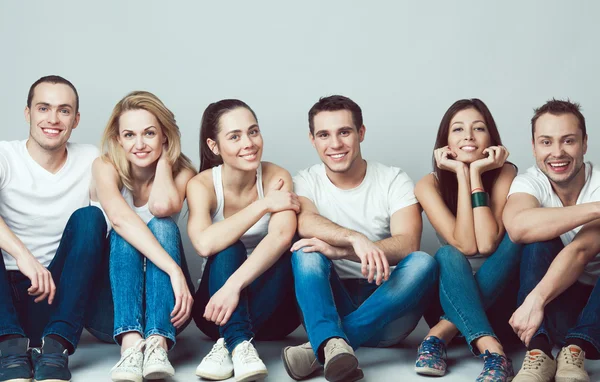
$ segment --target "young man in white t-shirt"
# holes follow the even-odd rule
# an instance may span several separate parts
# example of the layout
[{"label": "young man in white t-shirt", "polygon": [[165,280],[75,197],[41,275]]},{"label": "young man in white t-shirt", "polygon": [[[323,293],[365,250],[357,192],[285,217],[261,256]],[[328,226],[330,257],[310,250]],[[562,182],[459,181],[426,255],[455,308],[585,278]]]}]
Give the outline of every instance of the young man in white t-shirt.
[{"label": "young man in white t-shirt", "polygon": [[[567,101],[552,100],[536,110],[532,122],[532,142],[536,165],[514,179],[502,219],[512,240],[526,244],[522,256],[518,308],[511,317],[510,324],[528,349],[523,365],[513,382],[550,382],[586,382],[591,380],[584,368],[584,358],[598,359],[600,355],[600,287],[598,281],[600,269],[600,172],[583,159],[588,146],[585,121],[578,104]],[[562,347],[555,362],[551,352],[554,343]]]},{"label": "young man in white t-shirt", "polygon": [[297,380],[307,377],[323,365],[325,377],[328,381],[355,381],[364,377],[353,351],[361,346],[389,346],[403,339],[414,329],[423,313],[429,296],[437,280],[437,264],[431,256],[419,250],[422,227],[421,210],[413,193],[414,184],[400,168],[387,166],[362,159],[360,147],[366,132],[360,107],[346,96],[331,96],[319,100],[309,111],[310,139],[323,162],[300,172],[294,179],[295,192],[300,196],[301,211],[298,217],[298,231],[302,238],[292,246],[292,264],[295,282],[296,295],[310,343],[298,346],[285,348],[282,355],[288,375]]},{"label": "young man in white t-shirt", "polygon": [[[99,155],[95,146],[67,142],[79,121],[79,99],[75,88],[70,82],[60,76],[46,76],[31,85],[25,110],[25,117],[30,126],[29,137],[26,141],[0,141],[0,247],[2,251],[2,262],[0,268],[0,381],[58,381],[69,381],[68,355],[75,350],[84,324],[89,324],[89,320],[85,320],[86,306],[94,293],[93,301],[102,304],[98,309],[105,312],[99,323],[91,324],[96,335],[108,341],[112,328],[112,303],[107,272],[96,277],[99,270],[108,270],[105,246],[106,223],[101,211],[95,207],[88,207],[92,162]],[[39,346],[41,341],[41,348],[33,348],[30,360],[27,352],[29,345]]]}]

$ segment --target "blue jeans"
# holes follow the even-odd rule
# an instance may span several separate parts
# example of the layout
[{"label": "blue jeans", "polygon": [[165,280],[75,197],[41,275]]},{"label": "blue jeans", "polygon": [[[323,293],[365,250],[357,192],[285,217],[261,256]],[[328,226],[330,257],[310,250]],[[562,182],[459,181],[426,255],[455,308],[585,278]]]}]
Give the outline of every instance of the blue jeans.
[{"label": "blue jeans", "polygon": [[[365,345],[380,345],[385,336],[389,338],[390,334],[395,334],[396,338],[388,343],[397,342],[405,337],[414,329],[423,313],[428,299],[437,281],[437,264],[430,255],[419,251],[411,253],[398,264],[386,282],[379,286],[360,280],[341,280],[335,271],[333,261],[317,251],[308,253],[301,249],[293,253],[292,258],[296,295],[310,343],[319,361],[323,362],[323,345],[330,338],[343,338],[355,349]],[[395,333],[390,333],[385,326],[393,322]]]},{"label": "blue jeans", "polygon": [[[110,278],[115,309],[114,330],[113,335],[115,342],[119,343],[119,336],[124,333],[131,332],[137,332],[145,338],[155,334],[166,338],[170,349],[175,345],[176,330],[171,321],[170,314],[176,303],[169,276],[150,261],[124,239],[113,229],[110,233]],[[147,224],[150,230],[164,249],[183,270],[189,289],[193,291],[193,286],[190,280],[181,241],[181,236],[177,225],[170,217],[160,218],[155,217]],[[178,329],[183,330],[185,325]]]},{"label": "blue jeans", "polygon": [[[534,336],[545,335],[551,344],[557,344],[563,346],[568,343],[569,339],[580,339],[586,341],[588,345],[583,349],[586,353],[586,357],[590,359],[600,359],[600,281],[593,286],[576,282],[548,304],[545,308],[544,320]],[[564,247],[560,238],[548,241],[529,244],[524,247],[521,265],[520,281],[521,285],[518,298],[518,304],[521,305],[527,296],[544,277],[554,259]]]},{"label": "blue jeans", "polygon": [[205,308],[211,298],[226,282],[229,278],[247,259],[246,250],[242,242],[238,241],[231,246],[208,258],[196,297],[192,315],[199,329],[213,340],[223,337],[230,353],[241,342],[254,338],[258,340],[277,340],[283,338],[295,330],[299,325],[299,319],[294,298],[292,271],[290,263],[290,254],[287,250],[273,265],[241,292],[238,305],[225,325],[219,326],[212,322],[207,321],[203,316]]},{"label": "blue jeans", "polygon": [[109,329],[112,325],[112,302],[108,280],[108,262],[105,253],[106,222],[100,209],[93,207],[86,207],[77,210],[72,214],[66,226],[57,251],[48,268],[57,287],[55,299],[52,305],[48,305],[47,300],[38,303],[34,302],[35,296],[29,296],[27,290],[31,284],[30,280],[19,271],[6,271],[3,260],[0,269],[0,335],[18,334],[30,339],[30,347],[41,347],[41,339],[48,335],[59,335],[71,344],[70,353],[75,351],[84,325],[92,334],[105,341],[110,340]]},{"label": "blue jeans", "polygon": [[491,336],[498,339],[487,317],[486,312],[503,293],[511,281],[517,276],[522,246],[511,241],[506,233],[503,239],[494,252],[485,261],[475,275],[466,256],[453,246],[447,245],[440,248],[435,255],[440,270],[439,293],[441,306],[446,315],[441,318],[451,322],[459,329],[473,353],[478,354],[477,349],[473,348],[472,343],[479,338],[485,336]]}]

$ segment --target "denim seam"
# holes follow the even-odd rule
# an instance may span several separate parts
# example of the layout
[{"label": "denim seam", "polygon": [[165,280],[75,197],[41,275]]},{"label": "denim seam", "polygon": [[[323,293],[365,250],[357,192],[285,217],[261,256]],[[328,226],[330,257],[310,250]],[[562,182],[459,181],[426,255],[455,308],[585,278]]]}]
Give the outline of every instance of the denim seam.
[{"label": "denim seam", "polygon": [[0,332],[0,336],[16,334],[17,335],[21,335],[25,337],[26,337],[26,335],[22,329],[16,328],[14,329],[5,329],[1,331]]},{"label": "denim seam", "polygon": [[116,328],[114,331],[113,337],[116,343],[118,343],[117,338],[118,336],[124,333],[133,332],[138,332],[141,336],[144,333],[141,327],[142,326],[121,326],[123,327]]}]

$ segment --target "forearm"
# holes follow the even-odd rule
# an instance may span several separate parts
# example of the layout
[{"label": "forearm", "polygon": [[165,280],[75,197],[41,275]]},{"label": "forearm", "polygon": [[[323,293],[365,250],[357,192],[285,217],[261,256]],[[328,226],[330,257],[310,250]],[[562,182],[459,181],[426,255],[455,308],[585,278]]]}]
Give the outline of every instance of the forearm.
[{"label": "forearm", "polygon": [[473,255],[477,253],[475,230],[473,218],[473,211],[471,203],[471,184],[468,172],[457,172],[458,192],[456,218],[454,229],[452,234],[454,239],[452,244],[464,254],[468,256]]},{"label": "forearm", "polygon": [[176,271],[181,270],[179,266],[164,249],[145,223],[132,210],[128,209],[119,214],[116,218],[111,219],[113,228],[120,236],[147,258],[160,269],[171,276]]},{"label": "forearm", "polygon": [[598,202],[592,203],[585,203],[573,206],[552,208],[550,207],[529,208],[517,213],[508,221],[505,220],[505,225],[513,241],[526,244],[536,242],[551,240],[575,228],[600,218],[600,206]]},{"label": "forearm", "polygon": [[[473,224],[477,248],[477,252],[484,255],[489,255],[495,250],[499,234],[499,228],[495,218],[492,212],[491,203],[491,205],[474,208],[472,209],[473,219]],[[470,195],[473,190],[477,192],[490,192],[490,190],[484,190],[480,170],[475,167],[471,167],[470,170],[471,190]]]},{"label": "forearm", "polygon": [[154,180],[149,198],[148,205],[151,212],[154,216],[163,217],[169,216],[180,211],[182,205],[182,201],[178,192],[176,186],[172,173],[172,167],[166,160],[162,159],[158,161]]},{"label": "forearm", "polygon": [[315,237],[335,247],[351,247],[353,239],[361,233],[342,227],[319,215],[311,212],[301,212],[298,217],[298,229],[299,235],[303,238],[310,238]]},{"label": "forearm", "polygon": [[229,278],[227,283],[240,291],[249,285],[267,270],[274,265],[283,253],[288,250],[291,244],[291,240],[286,240],[277,234],[270,233],[265,236],[247,259]]},{"label": "forearm", "polygon": [[568,288],[575,283],[584,270],[587,260],[585,252],[576,248],[567,246],[559,253],[550,266],[544,277],[532,291],[530,295],[539,297],[543,302],[544,306],[548,304]]},{"label": "forearm", "polygon": [[233,215],[219,222],[212,224],[199,233],[195,232],[190,232],[190,238],[194,247],[199,254],[204,257],[211,256],[234,244],[242,235],[268,212],[264,199],[259,199]]}]

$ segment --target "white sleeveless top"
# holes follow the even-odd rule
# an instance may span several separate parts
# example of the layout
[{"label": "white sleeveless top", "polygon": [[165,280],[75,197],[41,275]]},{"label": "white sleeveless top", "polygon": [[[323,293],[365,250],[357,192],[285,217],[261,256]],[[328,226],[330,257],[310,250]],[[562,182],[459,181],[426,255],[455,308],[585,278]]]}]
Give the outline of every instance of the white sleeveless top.
[{"label": "white sleeveless top", "polygon": [[[270,213],[267,213],[243,234],[240,239],[246,248],[247,255],[250,255],[259,243],[268,233],[268,226],[270,219]],[[224,195],[222,179],[222,165],[212,168],[213,183],[217,201],[217,207],[212,216],[212,222],[214,223],[225,220],[223,212],[224,208]],[[264,194],[262,178],[262,164],[257,168],[256,179],[256,185],[259,199],[264,199]]]},{"label": "white sleeveless top", "polygon": [[[135,207],[133,199],[133,195],[131,191],[124,186],[121,190],[121,194],[128,205],[147,225],[154,216],[149,210],[148,203],[139,207]],[[112,228],[110,221],[107,216],[105,212],[101,206],[100,202],[96,201],[91,201],[91,205],[95,206],[101,209],[105,217],[107,223],[108,231]],[[179,218],[180,212],[171,215],[171,218],[177,223]]]}]

